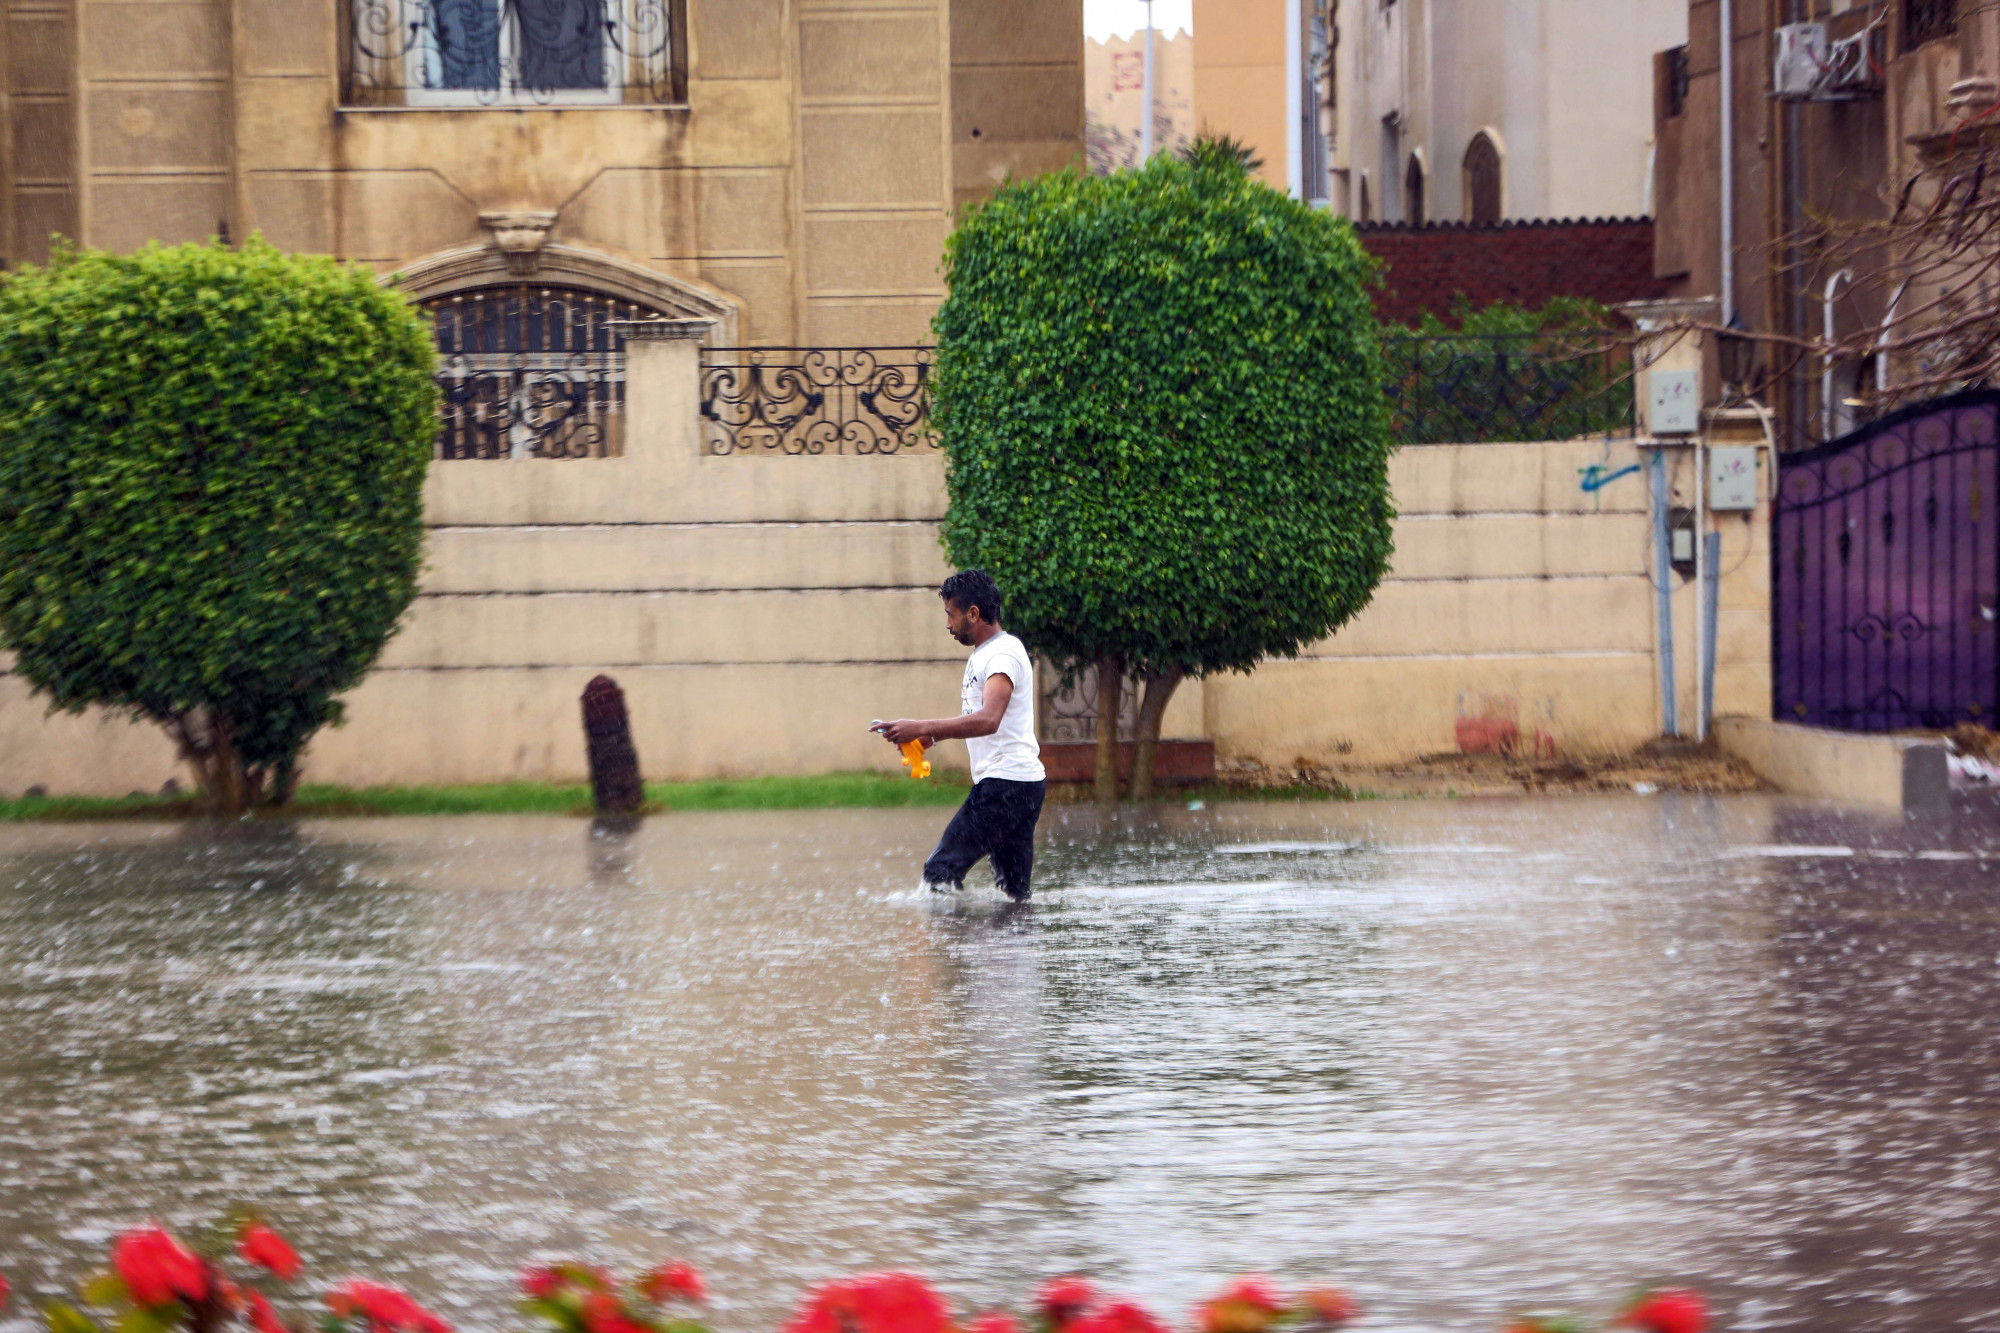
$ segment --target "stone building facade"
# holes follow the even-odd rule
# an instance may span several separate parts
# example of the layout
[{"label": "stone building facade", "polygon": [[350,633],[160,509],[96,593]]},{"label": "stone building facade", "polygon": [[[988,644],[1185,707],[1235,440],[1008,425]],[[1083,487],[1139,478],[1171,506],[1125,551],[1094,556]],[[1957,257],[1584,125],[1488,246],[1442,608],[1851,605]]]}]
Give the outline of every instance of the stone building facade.
[{"label": "stone building facade", "polygon": [[328,253],[400,274],[420,299],[530,278],[659,311],[714,316],[721,340],[774,345],[872,345],[920,342],[942,291],[938,260],[954,209],[1007,177],[1062,166],[1082,153],[1083,92],[1080,0],[7,0],[0,30],[0,254],[10,266],[45,259],[52,234],[111,249],[259,232],[282,249]]}]

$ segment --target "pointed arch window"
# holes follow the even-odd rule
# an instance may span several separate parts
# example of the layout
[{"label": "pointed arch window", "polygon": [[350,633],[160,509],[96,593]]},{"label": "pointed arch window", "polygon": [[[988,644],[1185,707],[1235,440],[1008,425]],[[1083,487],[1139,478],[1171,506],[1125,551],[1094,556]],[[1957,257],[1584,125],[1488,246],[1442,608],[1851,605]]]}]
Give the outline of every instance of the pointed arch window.
[{"label": "pointed arch window", "polygon": [[1501,222],[1503,210],[1503,165],[1499,148],[1490,134],[1482,130],[1472,138],[1463,160],[1464,186],[1464,220],[1474,225],[1492,225]]},{"label": "pointed arch window", "polygon": [[1414,226],[1422,226],[1426,220],[1426,186],[1424,165],[1420,157],[1414,153],[1409,157],[1405,178],[1404,201],[1405,221]]}]

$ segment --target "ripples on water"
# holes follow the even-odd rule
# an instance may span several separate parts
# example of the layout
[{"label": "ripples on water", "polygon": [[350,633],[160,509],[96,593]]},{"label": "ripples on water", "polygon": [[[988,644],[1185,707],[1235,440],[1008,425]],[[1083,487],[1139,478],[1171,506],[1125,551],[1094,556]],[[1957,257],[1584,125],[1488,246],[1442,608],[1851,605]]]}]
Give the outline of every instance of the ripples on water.
[{"label": "ripples on water", "polygon": [[472,1331],[509,1327],[512,1276],[523,1263],[577,1253],[624,1264],[677,1253],[708,1269],[727,1333],[769,1329],[808,1281],[866,1266],[911,1266],[934,1276],[962,1307],[1016,1300],[1047,1273],[1086,1269],[1176,1315],[1224,1276],[1248,1268],[1353,1284],[1383,1329],[1488,1328],[1522,1305],[1603,1307],[1641,1280],[1690,1280],[1712,1291],[1732,1328],[1966,1330],[2000,1328],[2000,1017],[2000,842],[1989,823],[1904,826],[1788,809],[1760,797],[1238,807],[1117,816],[1051,809],[1034,905],[1017,911],[988,891],[937,901],[909,889],[943,811],[671,815],[620,837],[560,819],[482,818],[323,823],[284,829],[0,828],[0,1266],[30,1300],[57,1296],[120,1227],[151,1213],[189,1227],[242,1200],[264,1207],[328,1278],[351,1270],[408,1283]]}]

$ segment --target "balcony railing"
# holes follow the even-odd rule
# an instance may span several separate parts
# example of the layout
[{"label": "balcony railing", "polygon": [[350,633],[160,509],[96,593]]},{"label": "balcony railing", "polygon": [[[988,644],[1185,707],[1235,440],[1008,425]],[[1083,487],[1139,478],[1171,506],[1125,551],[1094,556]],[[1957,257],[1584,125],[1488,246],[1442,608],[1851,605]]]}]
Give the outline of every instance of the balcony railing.
[{"label": "balcony railing", "polygon": [[931,372],[935,351],[928,346],[867,348],[707,348],[702,353],[701,406],[704,450],[714,455],[895,455],[934,451],[940,447],[930,419]]},{"label": "balcony railing", "polygon": [[346,15],[345,99],[349,105],[447,107],[623,104],[683,104],[686,99],[686,0],[350,0]]}]

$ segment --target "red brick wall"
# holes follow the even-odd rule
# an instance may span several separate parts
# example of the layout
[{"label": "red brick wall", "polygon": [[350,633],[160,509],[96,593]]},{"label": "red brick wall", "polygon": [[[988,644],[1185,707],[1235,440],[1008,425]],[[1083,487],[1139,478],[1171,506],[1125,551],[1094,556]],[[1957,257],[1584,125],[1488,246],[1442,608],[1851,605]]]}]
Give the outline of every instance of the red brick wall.
[{"label": "red brick wall", "polygon": [[1667,283],[1654,277],[1654,223],[1643,219],[1508,222],[1497,225],[1437,224],[1422,226],[1364,225],[1358,229],[1363,245],[1386,265],[1384,288],[1375,295],[1378,314],[1386,323],[1413,324],[1426,309],[1448,320],[1456,295],[1462,292],[1476,309],[1498,302],[1538,308],[1555,296],[1589,297],[1605,304],[1666,296]]}]

